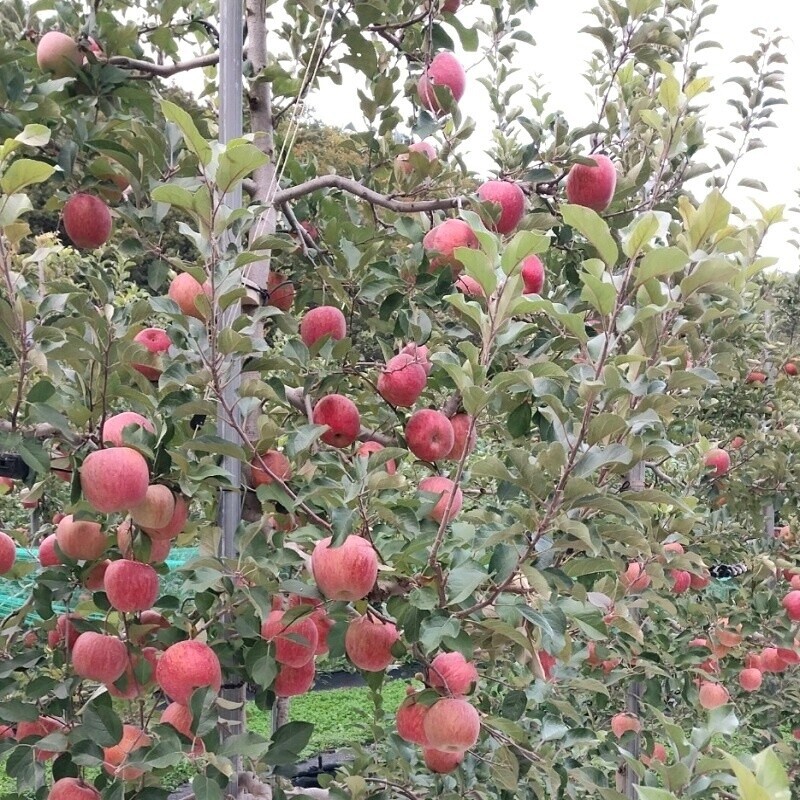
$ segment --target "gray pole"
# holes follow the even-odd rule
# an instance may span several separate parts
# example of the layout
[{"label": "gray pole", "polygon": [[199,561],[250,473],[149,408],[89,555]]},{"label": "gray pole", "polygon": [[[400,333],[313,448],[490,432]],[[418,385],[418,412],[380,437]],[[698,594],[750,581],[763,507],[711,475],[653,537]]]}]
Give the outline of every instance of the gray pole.
[{"label": "gray pole", "polygon": [[[219,99],[219,136],[222,144],[242,136],[242,100],[243,92],[242,73],[243,5],[241,0],[219,0],[220,24]],[[226,456],[223,460],[223,467],[232,477],[233,489],[221,491],[219,502],[219,523],[222,530],[220,553],[221,558],[231,558],[236,556],[235,535],[241,516],[241,463],[238,459]],[[245,713],[244,708],[245,694],[244,687],[222,690],[223,699],[241,705],[231,710],[221,709],[221,716],[228,722],[221,732],[223,737],[244,732]],[[238,397],[241,380],[241,360],[232,357],[227,364],[227,380],[223,388],[225,405],[238,415]],[[228,419],[220,403],[217,416],[217,433],[224,440],[239,443],[240,436]],[[241,312],[241,304],[237,302],[226,309],[219,318],[219,331],[228,328]],[[242,770],[242,757],[233,757],[234,772],[229,787],[229,794],[238,797],[238,777]],[[225,197],[227,205],[234,210],[242,205],[241,186]]]}]

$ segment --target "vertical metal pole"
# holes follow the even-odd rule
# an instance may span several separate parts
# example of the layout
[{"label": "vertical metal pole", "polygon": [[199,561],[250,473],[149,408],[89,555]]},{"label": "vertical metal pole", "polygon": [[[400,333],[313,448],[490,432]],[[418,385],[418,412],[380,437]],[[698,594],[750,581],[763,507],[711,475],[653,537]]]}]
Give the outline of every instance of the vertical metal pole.
[{"label": "vertical metal pole", "polygon": [[[243,21],[244,17],[242,0],[219,0],[220,28],[219,95],[219,123],[220,140],[223,144],[242,136],[243,116],[242,102],[243,92],[242,65]],[[221,558],[236,557],[235,534],[241,518],[241,462],[237,459],[225,456],[222,467],[231,475],[233,487],[221,492],[219,502],[219,523],[222,530],[220,553]],[[223,699],[240,705],[233,709],[221,709],[221,715],[228,725],[222,731],[222,737],[244,732],[245,713],[244,709],[245,695],[244,687],[222,690]],[[238,415],[239,390],[241,383],[241,359],[233,357],[227,363],[227,379],[223,388],[225,406]],[[217,418],[217,433],[224,440],[240,443],[239,434],[219,404]],[[219,331],[228,328],[241,314],[241,304],[237,301],[221,313]],[[238,797],[238,777],[242,769],[242,759],[238,756],[232,758],[234,770],[228,792],[234,797]],[[242,191],[240,186],[225,197],[226,205],[233,209],[242,205]]]}]

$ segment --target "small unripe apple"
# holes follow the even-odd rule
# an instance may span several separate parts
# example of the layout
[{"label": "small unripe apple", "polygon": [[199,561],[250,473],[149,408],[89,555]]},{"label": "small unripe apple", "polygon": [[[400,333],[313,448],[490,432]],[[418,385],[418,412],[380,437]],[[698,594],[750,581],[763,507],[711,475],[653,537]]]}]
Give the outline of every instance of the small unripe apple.
[{"label": "small unripe apple", "polygon": [[47,800],[100,800],[101,796],[100,792],[93,786],[80,778],[68,777],[63,777],[54,782],[47,795]]},{"label": "small unripe apple", "polygon": [[505,235],[510,233],[518,226],[524,215],[526,201],[524,192],[519,185],[508,181],[498,180],[490,180],[480,186],[477,193],[481,202],[488,202],[500,207],[500,212],[496,221],[489,223],[489,227],[498,233]]},{"label": "small unripe apple", "polygon": [[401,353],[389,359],[378,378],[377,385],[378,391],[385,401],[396,407],[412,407],[426,387],[427,381],[427,374],[423,365],[410,353]]},{"label": "small unripe apple", "polygon": [[408,419],[405,429],[405,438],[408,447],[415,456],[421,460],[433,462],[446,457],[453,448],[455,441],[454,431],[449,419],[442,412],[431,409],[421,409],[414,412]]},{"label": "small unripe apple", "polygon": [[137,426],[142,428],[150,433],[155,433],[155,428],[152,422],[142,415],[135,412],[127,411],[113,415],[104,422],[101,434],[101,440],[105,443],[109,443],[115,447],[124,447],[123,431],[130,426],[133,428]]},{"label": "small unripe apple", "polygon": [[572,166],[566,180],[566,192],[569,203],[587,207],[599,213],[605,210],[613,200],[617,177],[616,169],[612,161],[605,155],[599,154],[590,156],[595,161],[595,166],[591,166],[577,163]]},{"label": "small unripe apple", "polygon": [[172,701],[188,705],[194,691],[199,688],[209,687],[215,692],[219,691],[222,679],[220,662],[215,652],[205,643],[194,640],[184,640],[171,645],[159,658],[156,670],[156,682]]},{"label": "small unripe apple", "polygon": [[745,668],[739,674],[739,681],[740,685],[745,691],[750,692],[758,690],[762,684],[763,676],[762,672],[758,669],[754,668]]},{"label": "small unripe apple", "polygon": [[56,541],[60,550],[71,559],[78,560],[93,561],[102,557],[105,552],[108,542],[107,537],[102,531],[101,524],[88,520],[75,520],[73,515],[68,515],[59,522],[56,531]]},{"label": "small unripe apple", "polygon": [[10,571],[16,560],[16,545],[13,539],[4,532],[0,532],[0,574],[4,574]]},{"label": "small unripe apple", "polygon": [[291,621],[287,624],[282,621],[285,614],[283,610],[273,610],[262,624],[261,629],[261,635],[266,641],[275,643],[275,660],[279,663],[297,668],[302,666],[313,659],[317,647],[319,635],[317,627],[308,615]]},{"label": "small unripe apple", "polygon": [[446,456],[447,460],[460,461],[465,454],[468,455],[473,451],[476,445],[477,435],[473,422],[473,418],[469,415],[465,413],[459,413],[450,418],[450,422],[454,433],[454,445]]},{"label": "small unripe apple", "polygon": [[440,114],[442,108],[434,90],[442,86],[448,88],[456,104],[463,96],[466,85],[466,77],[463,67],[455,56],[449,52],[439,52],[431,61],[427,68],[418,80],[417,89],[420,102],[425,108],[435,114]]},{"label": "small unripe apple", "polygon": [[[369,441],[361,443],[356,451],[356,457],[368,458],[372,454],[384,449],[383,445],[374,441]],[[386,472],[391,475],[396,474],[396,464],[394,460],[390,460],[384,463],[383,467]]]},{"label": "small unripe apple", "polygon": [[358,668],[366,671],[375,672],[385,670],[394,659],[391,650],[400,637],[396,627],[393,623],[384,622],[367,615],[363,615],[351,621],[348,625],[345,637],[345,651],[350,661]]},{"label": "small unripe apple", "polygon": [[626,732],[637,732],[641,731],[641,723],[634,715],[627,713],[618,713],[612,717],[611,724],[611,729],[613,733],[617,738],[621,738]]},{"label": "small unripe apple", "polygon": [[107,684],[118,680],[124,673],[129,661],[128,652],[124,643],[117,637],[91,631],[87,631],[79,635],[72,650],[72,663],[76,674],[84,678]]},{"label": "small unripe apple", "polygon": [[[448,523],[456,517],[462,507],[463,495],[461,490],[451,479],[441,476],[430,476],[421,480],[419,484],[419,491],[441,495],[430,513],[430,517],[437,522],[442,523],[449,504],[450,508],[446,518]],[[452,502],[449,498],[453,496]]]},{"label": "small unripe apple", "polygon": [[149,484],[149,469],[146,461],[140,453],[128,447],[110,447],[90,453],[83,462],[80,471],[80,482],[83,495],[92,507],[101,513],[110,513],[127,510],[144,500]]},{"label": "small unripe apple", "polygon": [[273,474],[281,481],[291,480],[292,472],[291,464],[288,459],[282,452],[275,450],[268,450],[252,458],[250,463],[251,469],[251,484],[253,488],[274,482]]},{"label": "small unripe apple", "polygon": [[433,688],[454,695],[462,695],[471,693],[474,689],[478,679],[478,674],[474,663],[468,660],[459,652],[451,652],[449,653],[440,653],[433,659],[427,672],[427,682]]},{"label": "small unripe apple", "polygon": [[480,731],[480,718],[476,709],[466,699],[445,697],[430,706],[425,717],[423,725],[425,734],[431,747],[451,753],[463,752],[476,744]]},{"label": "small unripe apple", "polygon": [[466,247],[479,250],[479,242],[471,226],[461,219],[450,218],[432,228],[423,237],[423,247],[428,255],[431,269],[437,269],[446,266],[450,267],[454,275],[458,275],[463,269],[463,265],[454,254],[455,248]]},{"label": "small unripe apple", "polygon": [[151,327],[143,330],[135,335],[133,341],[141,346],[147,353],[142,356],[138,356],[138,360],[131,365],[146,378],[151,381],[157,381],[162,373],[163,368],[161,355],[168,351],[171,345],[171,341],[166,331],[156,327]]},{"label": "small unripe apple", "polygon": [[396,714],[396,725],[398,735],[406,741],[425,746],[429,743],[424,732],[424,720],[428,710],[427,706],[417,701],[416,695],[411,694],[401,704]]},{"label": "small unripe apple", "polygon": [[521,275],[523,282],[523,290],[524,294],[540,294],[544,286],[545,272],[543,263],[537,255],[530,255],[523,259],[521,267]]},{"label": "small unripe apple", "polygon": [[699,692],[699,700],[701,707],[707,710],[711,710],[726,704],[730,698],[727,689],[721,684],[708,681],[702,681]]},{"label": "small unripe apple", "polygon": [[377,555],[371,543],[363,538],[352,534],[347,536],[339,547],[330,547],[331,537],[327,537],[317,542],[312,552],[311,561],[311,570],[320,592],[329,599],[353,602],[364,598],[372,589],[377,579],[378,567]]},{"label": "small unripe apple", "polygon": [[140,503],[134,505],[129,508],[130,514],[133,521],[144,528],[159,530],[169,524],[174,514],[176,501],[173,493],[170,488],[161,484],[153,484],[148,486],[144,497]]},{"label": "small unripe apple", "polygon": [[333,447],[342,448],[351,445],[356,439],[360,431],[360,416],[357,406],[348,398],[339,394],[330,394],[321,398],[314,407],[312,417],[314,425],[326,425],[330,428],[320,437],[323,442]]},{"label": "small unripe apple", "polygon": [[151,565],[127,559],[121,559],[111,563],[107,568],[104,580],[104,587],[109,603],[114,609],[126,613],[148,610],[152,607],[158,597],[159,587],[159,576]]},{"label": "small unripe apple", "polygon": [[423,747],[422,751],[424,763],[428,769],[437,774],[447,774],[454,771],[462,762],[465,755],[465,751],[455,752],[449,752],[430,747]]},{"label": "small unripe apple", "polygon": [[341,310],[333,306],[319,306],[306,312],[300,323],[300,336],[305,345],[310,348],[317,342],[328,335],[332,340],[342,340],[347,334],[347,322]]},{"label": "small unripe apple", "polygon": [[273,690],[277,697],[287,697],[298,696],[308,692],[314,683],[315,673],[315,661],[312,659],[300,667],[296,668],[285,665],[280,665],[276,678],[273,685]]},{"label": "small unripe apple", "polygon": [[71,196],[65,204],[62,212],[64,228],[73,245],[80,249],[95,249],[106,243],[111,233],[112,223],[111,215],[107,205],[100,198],[84,193],[78,193]]},{"label": "small unripe apple", "polygon": [[168,291],[168,297],[177,304],[182,314],[196,318],[200,320],[205,320],[205,314],[197,304],[198,298],[203,294],[211,300],[212,289],[208,280],[201,284],[188,272],[178,274],[171,282]]},{"label": "small unripe apple", "polygon": [[718,448],[712,448],[704,455],[704,464],[706,468],[713,469],[711,476],[715,478],[720,477],[728,472],[732,463],[729,455],[724,449]]},{"label": "small unripe apple", "polygon": [[268,296],[267,305],[271,305],[283,311],[289,311],[292,307],[295,296],[295,290],[291,281],[281,273],[271,270],[267,282],[267,290]]},{"label": "small unripe apple", "polygon": [[82,66],[84,58],[76,41],[66,34],[58,31],[49,31],[42,36],[37,45],[36,56],[39,67],[43,70],[51,72],[55,78],[62,78],[72,76],[77,68]]},{"label": "small unripe apple", "polygon": [[135,751],[148,747],[152,744],[152,738],[141,729],[133,725],[125,724],[120,742],[113,746],[103,748],[104,758],[103,768],[111,776],[126,781],[138,780],[144,773],[143,769],[136,767],[128,766],[127,762]]},{"label": "small unripe apple", "polygon": [[784,609],[785,609],[790,620],[795,621],[800,621],[800,591],[796,590],[791,591],[783,598],[782,603]]}]

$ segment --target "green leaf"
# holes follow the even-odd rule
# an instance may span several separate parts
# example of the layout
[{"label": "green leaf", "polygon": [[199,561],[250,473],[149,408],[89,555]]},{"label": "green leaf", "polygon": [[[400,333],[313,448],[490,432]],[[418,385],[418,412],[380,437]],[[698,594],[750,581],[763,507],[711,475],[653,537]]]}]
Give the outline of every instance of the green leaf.
[{"label": "green leaf", "polygon": [[732,206],[716,188],[708,196],[694,214],[689,224],[689,230],[690,242],[692,249],[696,249],[704,242],[727,225]]},{"label": "green leaf", "polygon": [[636,790],[640,799],[641,800],[678,800],[677,796],[671,792],[659,788],[636,786]]},{"label": "green leaf", "polygon": [[476,279],[483,289],[487,297],[493,293],[497,285],[497,278],[493,267],[485,253],[480,250],[464,247],[459,247],[454,249],[454,256],[464,265],[467,275]]},{"label": "green leaf", "polygon": [[765,788],[773,800],[790,800],[790,784],[787,771],[772,747],[770,747],[753,756],[753,762],[756,768],[756,777],[760,786]]},{"label": "green leaf", "polygon": [[581,298],[592,305],[602,316],[610,315],[614,308],[617,295],[614,285],[610,282],[606,282],[586,272],[582,272],[579,277],[584,284],[581,294]]},{"label": "green leaf", "polygon": [[649,211],[633,220],[626,228],[621,231],[622,247],[624,254],[630,258],[635,258],[652,240],[661,231],[665,231],[670,222],[670,216],[664,212]]},{"label": "green leaf", "polygon": [[298,761],[301,752],[307,745],[314,731],[314,725],[307,722],[290,722],[278,728],[273,735],[271,744],[265,758],[266,763],[276,766],[287,764],[292,764]]},{"label": "green leaf", "polygon": [[639,263],[636,273],[637,284],[641,284],[654,277],[672,274],[684,268],[689,262],[689,256],[681,250],[675,247],[653,249],[647,253]]},{"label": "green leaf", "polygon": [[50,140],[51,136],[51,132],[46,126],[39,124],[27,124],[23,130],[15,137],[15,141],[33,147],[44,147]]},{"label": "green leaf", "polygon": [[756,777],[751,771],[747,769],[743,763],[733,756],[726,753],[725,756],[729,763],[736,777],[738,783],[739,793],[741,800],[777,800],[777,798],[760,785]]},{"label": "green leaf", "polygon": [[580,232],[596,249],[601,259],[610,267],[616,264],[619,254],[618,248],[611,235],[609,227],[605,221],[594,211],[583,206],[566,204],[561,207],[562,217],[566,223]]},{"label": "green leaf", "polygon": [[224,792],[217,782],[207,777],[206,775],[201,774],[195,776],[192,780],[192,791],[196,800],[223,800],[224,796]]},{"label": "green leaf", "polygon": [[182,187],[172,184],[166,184],[155,187],[151,192],[151,197],[154,201],[185,209],[191,211],[194,204],[194,196],[190,191]]},{"label": "green leaf", "polygon": [[87,738],[104,748],[115,745],[121,740],[123,731],[122,723],[119,717],[111,706],[110,695],[103,694],[91,701],[84,707],[81,715],[82,723],[80,730],[83,738]]},{"label": "green leaf", "polygon": [[519,763],[517,758],[511,749],[508,746],[504,745],[497,749],[491,763],[491,776],[494,782],[504,789],[509,792],[517,793],[519,789]]},{"label": "green leaf", "polygon": [[55,167],[40,161],[25,158],[21,158],[12,162],[0,180],[0,189],[7,194],[11,195],[30,185],[41,183],[50,178],[55,171]]},{"label": "green leaf", "polygon": [[684,299],[689,297],[698,290],[711,288],[721,284],[727,284],[738,271],[737,267],[729,262],[722,259],[710,259],[701,263],[686,277],[681,281],[680,288]]},{"label": "green leaf", "polygon": [[212,152],[210,145],[202,136],[196,126],[190,114],[175,104],[166,100],[161,100],[161,106],[162,112],[167,120],[177,125],[183,136],[188,149],[197,156],[202,166],[206,166],[211,162]]},{"label": "green leaf", "polygon": [[258,147],[251,143],[239,139],[228,143],[226,150],[219,156],[219,164],[216,174],[216,182],[219,189],[224,193],[229,192],[250,173],[267,163],[269,159]]},{"label": "green leaf", "polygon": [[18,221],[21,216],[32,209],[32,205],[29,197],[25,194],[18,193],[10,195],[0,195],[0,227],[6,227]]},{"label": "green leaf", "polygon": [[474,562],[468,562],[451,571],[447,578],[448,602],[453,605],[460,603],[467,599],[483,582],[488,577],[484,568]]},{"label": "green leaf", "polygon": [[551,238],[544,234],[532,231],[518,231],[504,249],[501,259],[501,267],[504,273],[508,275],[519,266],[523,259],[530,255],[545,253],[551,245]]}]

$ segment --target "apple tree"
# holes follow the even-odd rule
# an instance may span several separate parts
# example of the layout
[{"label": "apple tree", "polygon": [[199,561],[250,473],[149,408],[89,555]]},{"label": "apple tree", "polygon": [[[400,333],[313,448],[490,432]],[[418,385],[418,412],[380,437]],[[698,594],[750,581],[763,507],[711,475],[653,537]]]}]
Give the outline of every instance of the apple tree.
[{"label": "apple tree", "polygon": [[[60,800],[167,796],[166,771],[187,764],[195,797],[294,792],[278,771],[299,759],[311,726],[283,720],[284,699],[312,690],[317,670],[342,657],[362,673],[375,701],[366,744],[323,787],[330,797],[623,798],[789,797],[790,722],[797,694],[799,594],[791,596],[792,539],[761,535],[766,505],[794,515],[795,410],[784,348],[764,328],[763,239],[782,211],[762,203],[750,219],[728,197],[744,164],[781,101],[780,39],[762,39],[747,76],[735,75],[735,133],[708,120],[707,98],[715,82],[702,65],[712,4],[687,0],[601,0],[585,29],[597,42],[586,77],[597,104],[594,119],[577,128],[519,68],[537,53],[528,30],[540,12],[535,2],[275,4],[246,0],[242,98],[219,90],[218,66],[231,52],[230,7],[188,2],[60,4],[53,10],[17,1],[0,10],[4,46],[0,87],[0,432],[14,499],[48,508],[31,531],[12,525],[0,540],[0,567],[31,591],[2,622],[0,753],[20,792]],[[308,128],[300,148],[305,99],[326,80],[349,85],[364,123],[336,137],[335,159],[321,152]],[[469,165],[474,124],[458,106],[466,96],[486,91],[495,120],[492,175],[478,175]],[[396,716],[384,710],[386,668],[403,658],[420,670]],[[246,694],[276,719],[271,737],[249,730],[242,707]],[[166,562],[172,545],[197,545],[199,555],[176,567]],[[726,755],[734,733],[756,757],[745,761]],[[169,80],[195,75],[195,96],[180,95]],[[246,109],[246,134],[231,128],[231,107]]]}]

